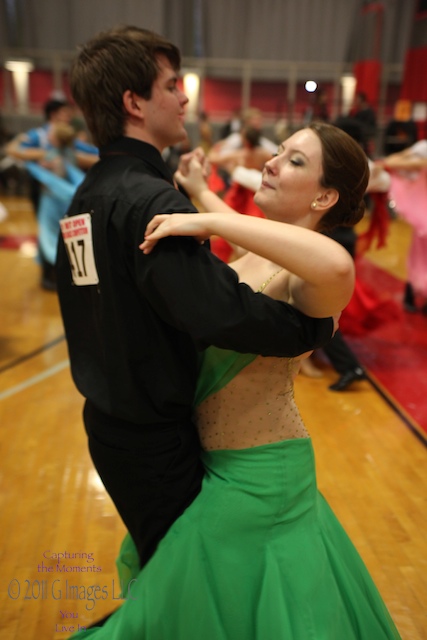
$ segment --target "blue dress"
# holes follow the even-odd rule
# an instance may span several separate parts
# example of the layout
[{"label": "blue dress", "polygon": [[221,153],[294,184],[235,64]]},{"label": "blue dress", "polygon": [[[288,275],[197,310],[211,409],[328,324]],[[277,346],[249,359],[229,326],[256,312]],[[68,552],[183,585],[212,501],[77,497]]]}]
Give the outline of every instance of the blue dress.
[{"label": "blue dress", "polygon": [[65,215],[77,188],[84,178],[84,174],[80,169],[69,162],[65,162],[66,170],[66,178],[63,178],[34,162],[26,162],[26,168],[33,177],[46,187],[41,194],[37,215],[39,227],[39,246],[42,254],[47,262],[55,265],[58,240],[60,229],[59,222]]}]

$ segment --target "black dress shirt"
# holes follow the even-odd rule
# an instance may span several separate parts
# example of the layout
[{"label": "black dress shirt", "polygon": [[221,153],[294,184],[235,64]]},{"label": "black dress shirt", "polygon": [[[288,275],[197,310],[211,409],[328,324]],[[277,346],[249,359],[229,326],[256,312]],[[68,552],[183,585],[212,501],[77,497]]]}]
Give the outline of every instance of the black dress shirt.
[{"label": "black dress shirt", "polygon": [[190,419],[201,350],[210,345],[269,356],[293,356],[325,344],[332,335],[332,319],[316,320],[307,317],[288,305],[252,291],[246,284],[239,284],[235,272],[192,238],[167,238],[160,241],[151,254],[146,255],[138,248],[149,220],[157,213],[196,212],[194,206],[173,184],[173,178],[155,147],[135,139],[123,137],[101,151],[99,162],[91,168],[72,201],[67,216],[90,213],[93,237],[93,251],[99,283],[82,286],[73,285],[69,260],[61,237],[59,243],[57,265],[58,291],[74,381],[81,394],[107,415],[136,424],[157,424]]}]

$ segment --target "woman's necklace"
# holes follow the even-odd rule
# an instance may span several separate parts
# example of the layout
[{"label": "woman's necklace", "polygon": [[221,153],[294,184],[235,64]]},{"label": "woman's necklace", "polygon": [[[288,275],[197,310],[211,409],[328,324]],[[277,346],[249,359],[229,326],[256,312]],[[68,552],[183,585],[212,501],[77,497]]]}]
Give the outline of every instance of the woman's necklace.
[{"label": "woman's necklace", "polygon": [[276,275],[278,275],[282,270],[283,272],[283,268],[281,268],[267,279],[268,280],[264,281],[257,291],[262,293],[267,286],[273,279]]}]

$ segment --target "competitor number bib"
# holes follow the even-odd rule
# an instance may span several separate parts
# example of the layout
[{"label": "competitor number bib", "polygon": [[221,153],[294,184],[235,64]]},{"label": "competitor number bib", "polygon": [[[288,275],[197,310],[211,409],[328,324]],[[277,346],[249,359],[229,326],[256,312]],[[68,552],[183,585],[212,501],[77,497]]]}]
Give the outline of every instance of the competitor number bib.
[{"label": "competitor number bib", "polygon": [[74,284],[78,286],[93,285],[98,284],[99,279],[95,263],[93,246],[91,216],[88,212],[78,215],[65,218],[60,221],[60,228],[67,252],[72,274]]}]

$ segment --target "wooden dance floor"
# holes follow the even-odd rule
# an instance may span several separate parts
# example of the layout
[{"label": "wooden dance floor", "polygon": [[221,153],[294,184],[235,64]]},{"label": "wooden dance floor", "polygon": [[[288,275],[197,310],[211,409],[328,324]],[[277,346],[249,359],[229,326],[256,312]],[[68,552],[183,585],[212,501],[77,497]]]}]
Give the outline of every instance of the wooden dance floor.
[{"label": "wooden dance floor", "polygon": [[[1,518],[0,541],[1,567],[0,636],[2,640],[61,640],[121,605],[120,590],[114,560],[125,530],[91,463],[81,417],[83,401],[72,383],[56,294],[40,289],[40,270],[34,258],[34,240],[37,230],[31,206],[25,198],[0,197],[10,214],[0,225],[0,378]],[[327,387],[338,375],[325,363],[322,378],[299,377],[296,382],[296,396],[314,442],[320,487],[366,562],[404,640],[424,640],[427,636],[426,604],[427,600],[427,449],[424,443],[369,381],[360,382],[344,393],[332,393]],[[388,248],[375,252],[375,262],[403,279],[410,231],[403,222],[393,221]]]}]

